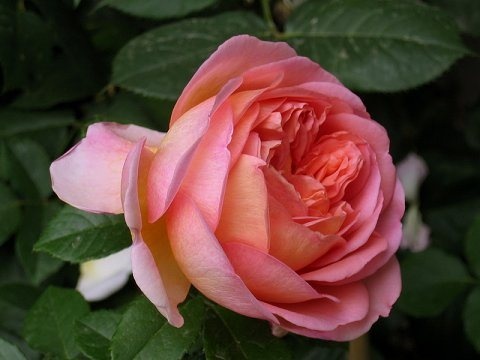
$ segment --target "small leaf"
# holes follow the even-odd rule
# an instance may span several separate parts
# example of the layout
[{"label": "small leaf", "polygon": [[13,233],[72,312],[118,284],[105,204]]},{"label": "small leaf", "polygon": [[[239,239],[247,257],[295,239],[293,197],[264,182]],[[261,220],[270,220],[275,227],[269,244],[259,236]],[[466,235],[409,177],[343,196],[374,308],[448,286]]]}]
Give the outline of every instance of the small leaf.
[{"label": "small leaf", "polygon": [[478,285],[469,295],[466,302],[464,309],[464,321],[465,331],[469,339],[474,346],[476,350],[480,353],[480,288]]},{"label": "small leaf", "polygon": [[410,315],[417,316],[435,316],[441,313],[452,301],[471,281],[463,263],[457,258],[437,249],[431,248],[419,253],[409,254],[401,266],[402,272],[403,288],[401,296],[398,303],[399,308]]},{"label": "small leaf", "polygon": [[20,351],[17,347],[4,340],[0,338],[0,359],[11,360],[23,360],[27,359],[25,357]]},{"label": "small leaf", "polygon": [[281,360],[292,359],[293,357],[285,342],[277,338],[272,335],[267,322],[249,318],[239,315],[218,306],[211,305],[216,317],[209,318],[206,322],[204,334],[205,354],[207,360],[222,359],[237,359],[254,360],[258,359],[267,360]]},{"label": "small leaf", "polygon": [[283,38],[287,40],[303,55],[308,56],[336,75],[349,87],[364,91],[396,91],[408,89],[425,83],[438,76],[457,60],[468,52],[461,42],[455,25],[449,17],[437,9],[415,1],[379,0],[311,0],[305,2],[296,9],[288,20]]},{"label": "small leaf", "polygon": [[110,343],[117,326],[121,319],[121,315],[111,311],[102,310],[93,312],[78,320],[75,325],[75,340],[82,353],[89,358],[97,360],[110,359]]},{"label": "small leaf", "polygon": [[208,18],[190,19],[159,27],[135,38],[122,48],[114,60],[112,82],[120,86],[143,95],[166,99],[175,100],[200,64],[224,41],[234,35],[244,33],[260,35],[265,31],[265,26],[259,18],[250,13],[232,12]]},{"label": "small leaf", "polygon": [[74,339],[74,322],[89,312],[88,304],[79,293],[73,290],[53,287],[49,287],[32,307],[28,313],[24,330],[26,341],[33,347],[45,353],[51,353],[67,359],[73,359],[80,353]]},{"label": "small leaf", "polygon": [[104,257],[128,247],[131,243],[131,236],[123,218],[121,215],[109,215],[93,214],[70,207],[66,206],[47,226],[39,240],[35,245],[35,251],[43,251],[63,260],[77,263]]},{"label": "small leaf", "polygon": [[131,15],[148,18],[159,19],[182,17],[190,13],[201,10],[217,2],[217,0],[178,0],[174,1],[168,0],[145,0],[141,1],[119,0],[104,0],[100,5],[106,5]]},{"label": "small leaf", "polygon": [[7,186],[0,182],[0,245],[4,243],[14,232],[17,228],[19,224],[21,216],[20,207],[20,202],[12,192]]},{"label": "small leaf", "polygon": [[480,215],[474,221],[469,230],[467,234],[465,246],[465,251],[466,257],[470,266],[475,274],[480,278]]},{"label": "small leaf", "polygon": [[203,303],[202,298],[198,297],[189,301],[181,307],[181,312],[184,317],[185,321],[184,325],[180,328],[176,328],[168,324],[166,320],[150,302],[146,298],[142,298],[134,302],[125,313],[112,340],[112,359],[116,360],[125,359],[150,359],[157,358],[161,353],[161,357],[169,360],[182,359],[182,357],[196,341],[200,333],[204,318],[203,313]]},{"label": "small leaf", "polygon": [[21,331],[25,317],[28,311],[38,298],[41,292],[36,288],[32,286],[24,284],[7,284],[0,286],[0,327],[5,329],[14,334],[21,335]]}]

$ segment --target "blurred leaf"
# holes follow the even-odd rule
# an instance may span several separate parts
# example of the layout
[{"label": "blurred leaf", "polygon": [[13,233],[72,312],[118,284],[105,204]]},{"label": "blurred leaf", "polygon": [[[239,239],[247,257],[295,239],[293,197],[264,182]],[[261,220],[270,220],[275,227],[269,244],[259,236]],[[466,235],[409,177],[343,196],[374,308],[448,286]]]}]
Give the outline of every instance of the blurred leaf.
[{"label": "blurred leaf", "polygon": [[15,20],[15,1],[12,0],[8,1],[0,1],[0,63],[2,72],[3,88],[8,90],[10,82],[14,84],[15,80],[11,79],[15,64],[15,54],[12,50],[14,43],[14,39],[16,27]]},{"label": "blurred leaf", "polygon": [[163,19],[181,17],[193,12],[201,10],[214,4],[218,0],[178,0],[174,1],[166,0],[145,0],[141,1],[119,0],[103,0],[101,4],[109,6],[134,16],[157,19]]},{"label": "blurred leaf", "polygon": [[27,316],[24,331],[27,342],[33,347],[45,353],[50,353],[68,359],[73,359],[80,353],[75,343],[74,336],[74,322],[89,312],[89,308],[88,304],[79,293],[73,290],[53,287],[49,287],[42,295],[30,310]]},{"label": "blurred leaf", "polygon": [[468,52],[460,40],[455,25],[451,19],[439,10],[416,1],[376,0],[310,0],[299,6],[287,21],[285,34],[281,37],[287,40],[303,55],[308,56],[336,75],[349,87],[364,91],[395,91],[408,89],[428,82],[442,73],[453,63]]},{"label": "blurred leaf", "polygon": [[7,186],[0,182],[0,245],[4,243],[14,232],[17,228],[19,224],[21,217],[20,206],[20,202],[12,192]]},{"label": "blurred leaf", "polygon": [[25,210],[22,223],[16,237],[15,249],[17,256],[21,263],[30,281],[35,284],[39,284],[59,269],[63,263],[59,260],[47,254],[33,252],[33,247],[40,235],[45,219],[45,207],[42,205],[30,205],[25,207]]},{"label": "blurred leaf", "polygon": [[22,284],[8,284],[0,286],[0,327],[18,335],[21,335],[24,320],[28,310],[34,303],[40,295],[40,291],[36,288],[30,285]]},{"label": "blurred leaf", "polygon": [[402,293],[398,302],[398,305],[401,310],[413,316],[435,316],[441,313],[452,301],[471,281],[463,263],[458,259],[438,249],[430,248],[422,252],[409,254],[401,264],[403,285]]},{"label": "blurred leaf", "polygon": [[468,262],[471,268],[476,275],[480,278],[480,216],[477,216],[473,223],[470,227],[466,237],[465,248],[465,254]]},{"label": "blurred leaf", "polygon": [[131,305],[124,315],[112,340],[112,359],[152,359],[158,357],[159,353],[163,358],[171,360],[180,359],[190,348],[195,342],[199,336],[204,317],[203,302],[201,296],[190,300],[181,306],[181,312],[184,317],[185,323],[181,328],[176,328],[167,323],[166,319],[157,310],[146,298],[142,297]]},{"label": "blurred leaf", "polygon": [[51,195],[52,191],[49,171],[50,161],[44,149],[38,143],[26,138],[20,138],[9,141],[9,146],[12,156],[10,171],[10,176],[12,180],[12,186],[21,194],[29,198],[45,198]]},{"label": "blurred leaf", "polygon": [[283,339],[289,346],[293,354],[295,354],[294,359],[297,360],[343,360],[347,359],[347,351],[348,347],[346,343],[328,342],[323,340],[307,338],[306,337],[290,334]]},{"label": "blurred leaf", "polygon": [[464,319],[465,331],[469,339],[474,346],[476,350],[480,353],[480,286],[477,286],[469,295],[466,302],[464,309]]},{"label": "blurred leaf", "polygon": [[244,33],[260,35],[265,32],[265,26],[261,20],[251,13],[231,12],[208,18],[190,19],[159,27],[135,38],[122,48],[114,60],[112,82],[120,86],[143,95],[166,99],[175,100],[178,96],[198,67],[222,42],[234,35]]},{"label": "blurred leaf", "polygon": [[108,255],[119,251],[131,245],[131,237],[129,229],[126,225],[122,215],[106,215],[90,213],[67,206],[47,225],[35,247],[35,251],[43,251],[63,260],[77,263],[104,257]]},{"label": "blurred leaf", "polygon": [[0,338],[0,359],[11,360],[21,360],[26,359],[25,357],[20,351],[17,347],[4,340]]},{"label": "blurred leaf", "polygon": [[[465,135],[467,142],[472,148],[476,150],[480,150],[480,107],[467,116]],[[477,3],[480,4],[480,2]]]},{"label": "blurred leaf", "polygon": [[231,311],[215,305],[211,306],[217,317],[212,317],[206,320],[204,333],[205,355],[207,360],[222,359],[248,359],[277,360],[290,359],[294,358],[284,341],[272,335],[269,326],[267,322],[249,318],[237,314]]},{"label": "blurred leaf", "polygon": [[432,4],[438,6],[443,9],[454,17],[457,23],[461,30],[467,33],[474,35],[480,36],[480,1],[476,0],[431,0]]},{"label": "blurred leaf", "polygon": [[101,310],[99,311],[93,312],[77,320],[75,326],[75,340],[82,353],[89,358],[97,360],[110,359],[110,348],[111,340],[119,322],[121,319],[121,315],[111,311]]}]

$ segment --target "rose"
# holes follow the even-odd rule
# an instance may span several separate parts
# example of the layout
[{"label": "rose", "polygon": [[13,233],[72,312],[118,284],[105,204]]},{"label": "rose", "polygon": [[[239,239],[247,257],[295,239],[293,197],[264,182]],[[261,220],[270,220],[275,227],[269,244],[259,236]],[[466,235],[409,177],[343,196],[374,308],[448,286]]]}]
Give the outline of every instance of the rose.
[{"label": "rose", "polygon": [[174,108],[168,133],[164,134],[136,126],[101,123],[91,125],[84,140],[51,165],[53,187],[60,198],[76,207],[94,212],[123,213],[133,235],[132,266],[134,278],[142,291],[174,326],[182,326],[183,320],[176,306],[185,299],[191,283],[211,300],[241,314],[270,321],[277,333],[285,330],[312,337],[349,341],[368,330],[378,317],[387,315],[399,294],[401,285],[398,263],[393,255],[399,246],[404,199],[388,150],[389,140],[383,127],[371,120],[360,99],[343,86],[336,78],[308,59],[299,56],[285,43],[264,42],[250,36],[238,36],[227,41],[202,65],[184,90]]}]

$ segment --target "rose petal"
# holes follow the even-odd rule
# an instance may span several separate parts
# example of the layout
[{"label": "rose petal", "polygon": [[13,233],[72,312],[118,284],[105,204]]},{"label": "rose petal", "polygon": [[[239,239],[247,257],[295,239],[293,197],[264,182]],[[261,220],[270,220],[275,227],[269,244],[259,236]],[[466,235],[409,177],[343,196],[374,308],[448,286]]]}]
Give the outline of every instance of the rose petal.
[{"label": "rose petal", "polygon": [[148,170],[153,160],[153,153],[144,147],[144,140],[137,143],[127,157],[122,176],[122,196],[126,221],[133,235],[132,260],[132,272],[138,286],[147,297],[167,319],[174,326],[179,327],[183,325],[183,319],[176,306],[186,298],[190,285],[174,259],[166,232],[164,221],[160,220],[152,224],[141,217],[147,211],[146,191]]},{"label": "rose petal", "polygon": [[267,253],[269,246],[269,235],[268,204],[267,191],[262,170],[258,168],[265,164],[262,160],[252,156],[243,154],[239,158],[237,162],[230,172],[227,184],[220,222],[215,233],[220,242],[236,241],[256,247]]},{"label": "rose petal", "polygon": [[133,142],[145,137],[152,146],[159,146],[164,134],[133,125],[122,125],[111,123],[97,123],[89,126],[86,136],[83,140],[61,157],[52,163],[50,170],[52,181],[52,187],[60,199],[80,209],[92,212],[122,213],[121,192],[121,173],[127,154],[133,146]]},{"label": "rose petal", "polygon": [[276,318],[254,297],[234,270],[215,236],[203,218],[200,211],[191,199],[179,192],[167,214],[167,230],[175,257],[184,273],[194,286],[207,297],[213,301],[238,313],[248,316],[268,320],[277,324]]},{"label": "rose petal", "polygon": [[301,303],[291,304],[274,305],[265,303],[264,306],[269,309],[272,313],[278,316],[297,327],[315,331],[328,331],[336,329],[339,326],[364,319],[369,310],[369,295],[366,286],[360,282],[356,282],[351,284],[325,288],[326,293],[330,296]]},{"label": "rose petal", "polygon": [[275,258],[251,246],[235,242],[222,243],[223,248],[235,271],[254,295],[257,299],[269,302],[282,303],[292,303],[301,302],[313,299],[317,299],[322,296],[305,281],[294,271],[284,264]]}]

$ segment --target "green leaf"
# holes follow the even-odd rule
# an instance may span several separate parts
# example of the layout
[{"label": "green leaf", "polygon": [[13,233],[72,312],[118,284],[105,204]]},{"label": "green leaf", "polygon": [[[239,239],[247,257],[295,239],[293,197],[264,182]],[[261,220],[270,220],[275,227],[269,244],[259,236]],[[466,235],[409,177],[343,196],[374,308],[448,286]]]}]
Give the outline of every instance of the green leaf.
[{"label": "green leaf", "polygon": [[472,280],[469,276],[463,263],[457,258],[437,249],[430,248],[422,252],[408,255],[401,265],[403,285],[402,293],[398,303],[399,308],[403,311],[414,316],[435,316],[441,313],[452,301]]},{"label": "green leaf", "polygon": [[480,286],[477,286],[469,295],[466,302],[464,309],[464,321],[465,331],[470,341],[474,346],[476,350],[480,353]]},{"label": "green leaf", "polygon": [[201,10],[214,4],[218,0],[178,0],[174,1],[168,0],[145,0],[141,1],[119,0],[104,0],[100,5],[106,5],[131,15],[148,18],[159,19],[165,19],[169,18],[182,17],[190,13]]},{"label": "green leaf", "polygon": [[27,313],[30,308],[38,298],[41,292],[36,288],[32,286],[24,284],[7,284],[0,286],[0,327],[5,329],[17,335],[21,335],[24,320]]},{"label": "green leaf", "polygon": [[295,354],[294,359],[297,360],[343,360],[347,359],[347,355],[348,343],[329,342],[318,339],[313,339],[292,334],[290,334],[283,338],[289,346],[291,352]]},{"label": "green leaf", "polygon": [[119,322],[121,319],[121,315],[111,311],[101,310],[99,311],[93,312],[78,320],[75,325],[75,340],[82,353],[89,358],[97,360],[110,359],[110,348],[111,340]]},{"label": "green leaf", "polygon": [[185,321],[184,325],[180,328],[175,328],[168,324],[166,320],[150,302],[144,297],[134,301],[125,313],[112,339],[112,359],[116,360],[125,359],[150,359],[158,357],[160,353],[164,359],[181,359],[198,337],[203,323],[203,300],[199,297],[189,301],[181,307],[181,312],[184,317]]},{"label": "green leaf", "polygon": [[9,141],[9,148],[12,155],[10,163],[10,177],[13,179],[12,184],[18,192],[29,198],[45,198],[51,195],[52,191],[49,171],[50,161],[44,149],[37,143],[27,138],[20,138]]},{"label": "green leaf", "polygon": [[257,359],[268,360],[281,360],[292,359],[293,357],[285,342],[271,334],[269,326],[267,322],[249,318],[239,315],[221,307],[213,305],[211,307],[216,315],[216,317],[212,317],[206,320],[204,333],[205,355],[207,360],[222,359],[238,359],[253,360]]},{"label": "green leaf", "polygon": [[43,251],[63,260],[78,263],[87,261],[93,259],[101,258],[127,247],[131,244],[131,237],[130,232],[124,221],[123,216],[119,215],[111,215],[93,214],[67,206],[57,214],[57,215],[47,226],[35,246],[35,251]]},{"label": "green leaf", "polygon": [[74,358],[80,353],[74,339],[74,322],[89,312],[89,308],[88,304],[79,293],[73,290],[53,287],[49,287],[32,307],[28,313],[24,330],[26,341],[33,347],[45,353],[51,353],[67,359]]},{"label": "green leaf", "polygon": [[461,42],[454,23],[448,16],[436,9],[416,1],[378,0],[310,0],[299,6],[287,21],[285,33],[282,37],[287,40],[302,54],[311,58],[333,73],[350,88],[365,91],[396,91],[408,89],[428,82],[442,73],[453,63],[468,52]]},{"label": "green leaf", "polygon": [[432,0],[431,3],[442,8],[454,17],[458,25],[462,31],[469,33],[473,35],[480,36],[480,2],[477,0]]},{"label": "green leaf", "polygon": [[13,193],[7,186],[0,182],[0,245],[4,243],[15,231],[20,223],[21,215],[20,206],[20,202]]},{"label": "green leaf", "polygon": [[143,95],[166,99],[175,100],[200,64],[224,41],[234,35],[244,33],[260,35],[265,32],[265,26],[261,20],[253,14],[240,12],[231,12],[208,18],[190,19],[159,27],[135,38],[122,48],[114,60],[112,82],[120,86]]},{"label": "green leaf", "polygon": [[0,338],[0,359],[11,360],[22,360],[26,359],[25,357],[20,351],[17,347],[4,340]]},{"label": "green leaf", "polygon": [[468,232],[466,237],[465,248],[465,253],[468,263],[472,269],[475,274],[480,278],[480,216],[477,216],[470,228]]}]

